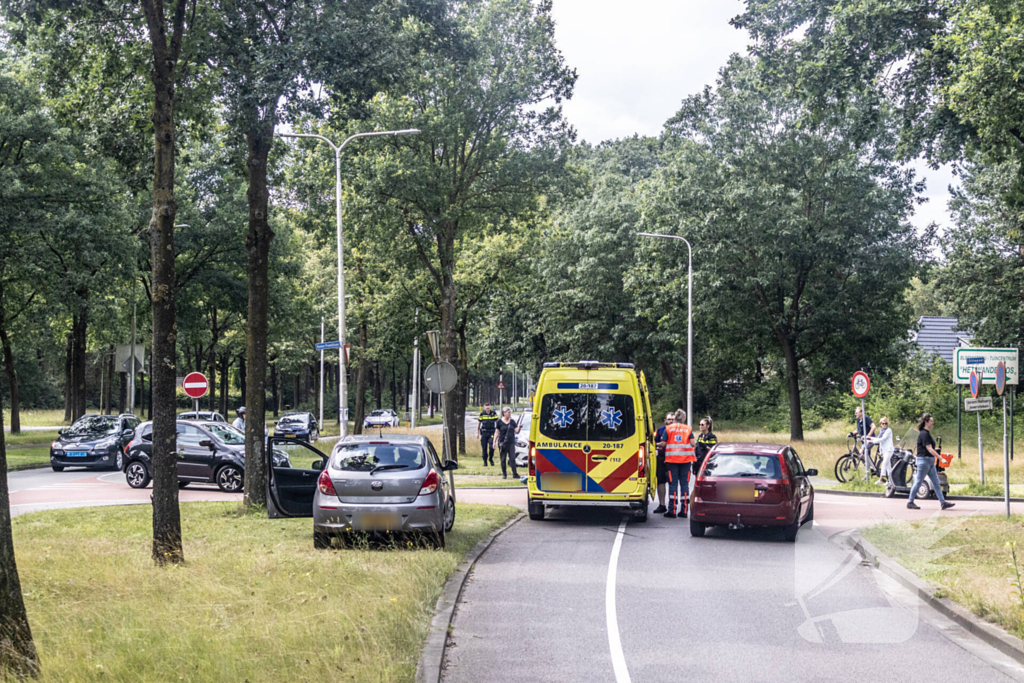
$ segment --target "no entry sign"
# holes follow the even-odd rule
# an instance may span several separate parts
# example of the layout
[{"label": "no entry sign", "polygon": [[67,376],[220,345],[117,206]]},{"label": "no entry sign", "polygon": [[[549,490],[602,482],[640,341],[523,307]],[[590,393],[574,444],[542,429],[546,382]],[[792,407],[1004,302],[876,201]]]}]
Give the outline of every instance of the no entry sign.
[{"label": "no entry sign", "polygon": [[183,389],[188,396],[194,399],[201,398],[207,394],[209,387],[209,383],[205,375],[199,372],[192,372],[185,377],[182,384]]},{"label": "no entry sign", "polygon": [[864,371],[859,371],[853,374],[851,386],[854,396],[858,398],[863,398],[868,394],[870,387],[870,381],[868,376]]}]

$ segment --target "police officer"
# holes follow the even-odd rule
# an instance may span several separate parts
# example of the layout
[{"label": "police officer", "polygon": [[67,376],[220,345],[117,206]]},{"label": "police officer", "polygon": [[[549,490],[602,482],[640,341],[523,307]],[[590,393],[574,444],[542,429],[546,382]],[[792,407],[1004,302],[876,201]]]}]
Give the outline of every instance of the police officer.
[{"label": "police officer", "polygon": [[484,465],[494,465],[494,446],[493,439],[496,428],[496,424],[499,418],[496,412],[492,408],[488,401],[484,406],[478,417],[476,436],[480,439]]},{"label": "police officer", "polygon": [[246,411],[244,405],[236,409],[237,418],[232,422],[232,426],[237,429],[244,433],[245,429],[245,415]]},{"label": "police officer", "polygon": [[656,471],[658,506],[653,512],[655,514],[664,513],[668,510],[665,505],[668,475],[665,459],[665,450],[667,443],[667,426],[675,422],[675,413],[666,413],[664,420],[664,425],[658,428],[655,439],[656,451]]},{"label": "police officer", "polygon": [[674,424],[666,425],[666,467],[668,471],[669,508],[664,517],[676,518],[677,500],[678,495],[682,498],[678,516],[686,519],[688,512],[689,484],[691,468],[696,459],[695,450],[695,441],[691,428],[686,422],[686,412],[681,409],[676,411]]},{"label": "police officer", "polygon": [[696,438],[695,450],[696,458],[693,467],[694,478],[699,473],[708,453],[718,442],[717,436],[711,431],[713,423],[710,417],[701,418],[699,425],[700,431]]}]

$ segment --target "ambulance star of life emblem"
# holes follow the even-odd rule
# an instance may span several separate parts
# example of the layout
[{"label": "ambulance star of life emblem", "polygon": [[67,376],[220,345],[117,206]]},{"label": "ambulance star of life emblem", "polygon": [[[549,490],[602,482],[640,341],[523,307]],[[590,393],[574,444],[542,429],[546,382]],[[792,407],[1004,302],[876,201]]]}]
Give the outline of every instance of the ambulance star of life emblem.
[{"label": "ambulance star of life emblem", "polygon": [[609,407],[602,411],[600,415],[600,420],[601,424],[611,429],[616,429],[621,424],[622,420],[620,411],[613,407]]},{"label": "ambulance star of life emblem", "polygon": [[559,406],[554,412],[552,417],[553,421],[558,428],[564,428],[569,425],[573,424],[573,419],[574,411],[563,406]]}]

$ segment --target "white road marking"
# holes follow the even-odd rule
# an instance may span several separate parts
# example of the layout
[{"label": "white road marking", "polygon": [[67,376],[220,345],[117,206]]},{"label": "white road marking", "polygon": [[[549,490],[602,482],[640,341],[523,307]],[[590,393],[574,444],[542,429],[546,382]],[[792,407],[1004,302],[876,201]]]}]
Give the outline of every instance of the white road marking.
[{"label": "white road marking", "polygon": [[606,622],[611,656],[616,683],[630,683],[630,678],[622,649],[617,622],[616,601],[616,590],[617,562],[627,521],[624,519],[619,526],[613,546],[609,563],[606,585]]}]

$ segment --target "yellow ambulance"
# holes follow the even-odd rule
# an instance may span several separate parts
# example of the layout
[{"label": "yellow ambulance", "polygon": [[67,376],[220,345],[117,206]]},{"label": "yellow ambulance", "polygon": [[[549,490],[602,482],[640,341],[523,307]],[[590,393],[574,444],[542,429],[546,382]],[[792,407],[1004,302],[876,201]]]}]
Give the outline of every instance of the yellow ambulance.
[{"label": "yellow ambulance", "polygon": [[609,506],[629,508],[637,521],[646,521],[649,502],[656,488],[654,429],[645,379],[630,363],[603,363],[595,361],[582,361],[575,363],[545,363],[536,387],[529,441],[528,511],[531,519],[543,520],[546,507],[575,506]]}]

